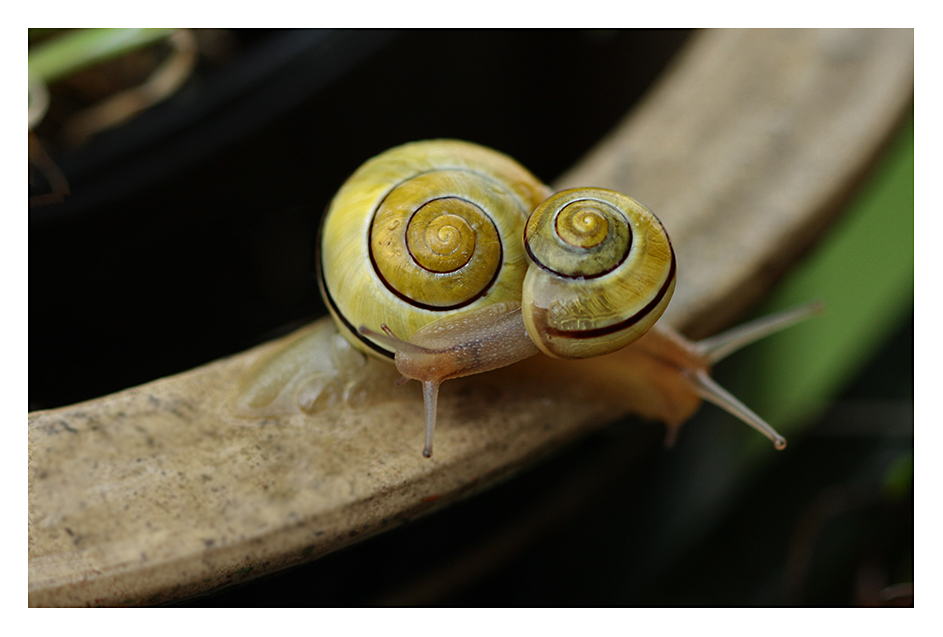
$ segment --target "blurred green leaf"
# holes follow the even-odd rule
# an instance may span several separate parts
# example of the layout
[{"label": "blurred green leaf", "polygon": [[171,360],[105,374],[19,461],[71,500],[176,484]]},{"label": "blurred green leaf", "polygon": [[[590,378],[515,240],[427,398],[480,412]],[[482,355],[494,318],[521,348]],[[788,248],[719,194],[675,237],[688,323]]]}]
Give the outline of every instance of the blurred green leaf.
[{"label": "blurred green leaf", "polygon": [[35,77],[47,83],[133,50],[146,46],[162,39],[173,33],[176,29],[83,29],[65,32],[61,35],[44,41],[31,48],[28,55],[29,71]]},{"label": "blurred green leaf", "polygon": [[913,460],[913,452],[900,455],[891,465],[886,474],[883,489],[885,497],[892,501],[897,501],[903,498],[909,494],[912,488],[914,467]]},{"label": "blurred green leaf", "polygon": [[817,299],[825,302],[825,313],[749,349],[752,383],[749,399],[752,407],[786,435],[826,408],[831,398],[843,389],[912,311],[914,270],[914,128],[911,116],[875,172],[825,239],[801,265],[794,269],[757,313],[764,314]]}]

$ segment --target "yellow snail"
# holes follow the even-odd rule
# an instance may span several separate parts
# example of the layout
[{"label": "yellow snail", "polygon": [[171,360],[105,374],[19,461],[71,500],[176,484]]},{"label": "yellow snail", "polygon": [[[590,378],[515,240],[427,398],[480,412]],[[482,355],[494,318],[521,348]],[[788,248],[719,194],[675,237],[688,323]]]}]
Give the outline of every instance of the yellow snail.
[{"label": "yellow snail", "polygon": [[[650,386],[669,403],[673,395],[710,400],[746,421],[783,449],[786,440],[709,378],[710,365],[731,351],[810,312],[807,307],[701,343],[691,343],[668,328],[652,328],[667,306],[675,287],[676,261],[668,236],[658,219],[646,208],[626,195],[595,188],[566,190],[555,194],[514,160],[490,149],[462,141],[438,140],[404,144],[369,160],[346,181],[331,203],[321,229],[318,279],[322,294],[339,331],[356,349],[394,362],[402,377],[423,382],[426,419],[425,457],[431,456],[439,384],[446,380],[497,369],[540,353],[559,358],[588,358],[632,346],[656,362],[661,378]],[[667,422],[672,433],[681,422],[670,408],[639,409]]]}]

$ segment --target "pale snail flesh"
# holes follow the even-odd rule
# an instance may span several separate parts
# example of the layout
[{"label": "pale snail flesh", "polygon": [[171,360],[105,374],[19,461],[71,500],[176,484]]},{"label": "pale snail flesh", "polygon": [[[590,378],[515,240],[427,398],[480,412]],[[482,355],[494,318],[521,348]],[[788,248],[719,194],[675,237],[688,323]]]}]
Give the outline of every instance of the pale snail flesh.
[{"label": "pale snail flesh", "polygon": [[[709,378],[709,366],[732,349],[728,340],[718,336],[706,346],[690,342],[667,328],[651,329],[667,306],[675,286],[677,265],[668,235],[656,217],[637,201],[619,193],[590,187],[554,193],[514,160],[489,148],[454,140],[436,140],[402,145],[369,160],[348,179],[332,201],[321,227],[318,279],[322,294],[340,333],[364,353],[394,361],[404,380],[415,379],[423,382],[426,419],[425,457],[431,456],[439,384],[446,380],[493,370],[541,353],[558,358],[585,358],[617,351],[637,341],[647,354],[673,363],[685,391],[722,406],[765,434],[781,449],[786,440]],[[745,334],[736,332],[738,346],[798,318],[776,317]],[[665,416],[672,433],[680,424]]]}]

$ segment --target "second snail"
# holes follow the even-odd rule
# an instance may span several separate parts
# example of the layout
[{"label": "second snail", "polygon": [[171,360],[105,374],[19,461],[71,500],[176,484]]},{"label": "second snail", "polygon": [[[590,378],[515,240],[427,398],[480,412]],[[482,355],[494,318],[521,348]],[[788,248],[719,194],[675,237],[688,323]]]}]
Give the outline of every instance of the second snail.
[{"label": "second snail", "polygon": [[680,393],[713,401],[763,433],[781,450],[786,440],[709,377],[710,366],[726,354],[810,313],[807,308],[775,316],[700,343],[690,342],[666,326],[656,326],[674,291],[678,266],[665,228],[649,210],[627,195],[597,188],[580,188],[554,193],[512,158],[482,146],[455,140],[432,140],[401,145],[369,160],[346,181],[327,210],[321,230],[317,273],[321,292],[340,333],[362,352],[393,362],[404,379],[418,379],[423,385],[426,435],[423,456],[431,456],[439,385],[446,380],[494,370],[535,355],[574,359],[592,357],[631,347],[659,362],[648,381],[655,403],[666,406],[641,415],[665,421],[672,435],[679,425],[669,404]]}]

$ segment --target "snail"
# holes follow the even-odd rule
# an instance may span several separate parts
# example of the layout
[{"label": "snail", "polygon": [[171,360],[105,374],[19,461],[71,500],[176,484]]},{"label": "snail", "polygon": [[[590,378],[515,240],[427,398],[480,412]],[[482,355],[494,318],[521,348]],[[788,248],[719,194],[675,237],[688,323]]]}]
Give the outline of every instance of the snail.
[{"label": "snail", "polygon": [[[493,370],[539,354],[566,359],[585,359],[633,347],[657,363],[671,380],[652,384],[654,394],[683,393],[690,401],[702,398],[720,405],[771,439],[777,448],[785,448],[785,439],[709,377],[710,365],[735,349],[810,313],[815,308],[804,308],[695,344],[666,327],[655,326],[674,292],[677,264],[668,235],[659,220],[644,206],[626,195],[598,188],[578,188],[555,193],[509,156],[478,145],[453,139],[409,143],[387,151],[366,162],[344,183],[327,210],[320,231],[317,276],[321,293],[339,332],[360,352],[394,362],[404,382],[412,378],[422,382],[425,412],[425,457],[431,457],[439,386],[446,380]],[[669,408],[655,408],[644,414],[667,421],[672,436],[681,422]]]}]

